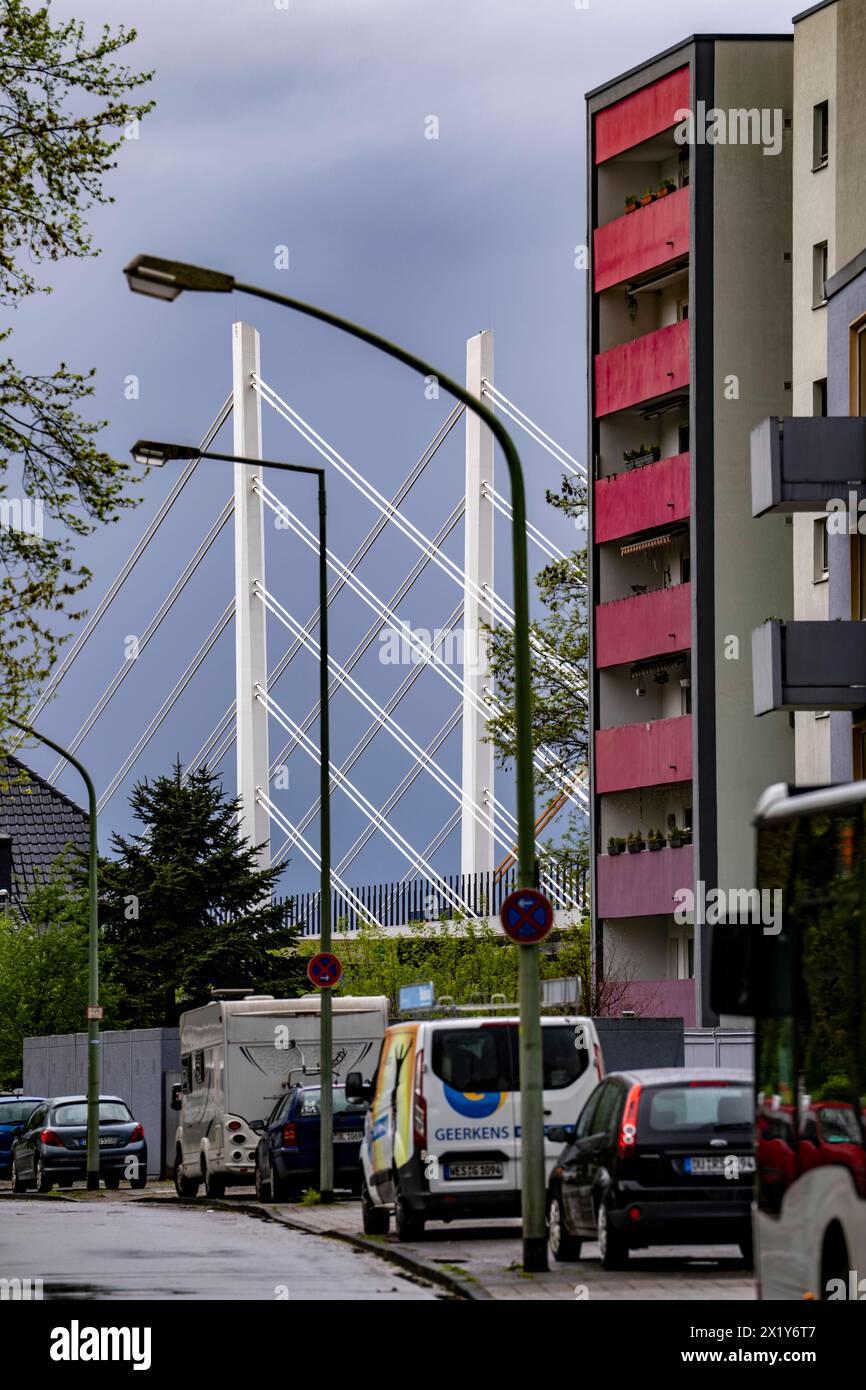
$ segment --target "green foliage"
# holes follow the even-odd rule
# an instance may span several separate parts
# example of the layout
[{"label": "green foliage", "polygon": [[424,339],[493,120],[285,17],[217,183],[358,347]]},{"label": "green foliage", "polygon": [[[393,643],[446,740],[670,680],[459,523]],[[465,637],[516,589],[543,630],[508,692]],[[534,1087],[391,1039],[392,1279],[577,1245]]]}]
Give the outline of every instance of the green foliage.
[{"label": "green foliage", "polygon": [[283,909],[268,898],[281,869],[260,870],[254,848],[237,840],[238,801],[224,797],[216,777],[206,769],[197,770],[184,782],[179,762],[170,775],[138,783],[131,794],[131,808],[143,831],[131,840],[116,834],[111,841],[115,857],[100,864],[101,910],[110,976],[122,990],[121,1018],[124,1027],[173,1025],[183,1008],[206,1002],[214,987],[248,987],[285,998],[306,989],[301,959],[294,951],[297,928],[284,926]]},{"label": "green foliage", "polygon": [[[151,74],[136,74],[113,59],[135,39],[135,31],[102,29],[99,39],[88,43],[82,23],[68,19],[52,25],[48,6],[31,10],[20,0],[0,0],[0,302],[11,307],[48,288],[38,283],[32,269],[42,263],[96,255],[84,218],[91,207],[113,201],[102,189],[128,126],[148,112],[152,103],[134,100],[134,94]],[[63,363],[49,372],[23,372],[10,356],[0,361],[0,502],[4,515],[0,539],[0,712],[20,713],[52,668],[66,635],[56,629],[82,616],[69,603],[89,583],[89,571],[74,560],[75,537],[87,535],[97,524],[113,521],[132,500],[123,493],[131,470],[98,448],[98,437],[104,423],[87,420],[80,412],[93,394],[93,371],[77,372]],[[39,523],[23,527],[13,519],[24,499],[41,502],[51,535],[41,535]],[[10,497],[4,475],[13,470],[17,496]],[[9,329],[0,333],[0,343],[9,339]]]},{"label": "green foliage", "polygon": [[[69,890],[65,868],[59,866],[49,882],[33,890],[26,903],[26,917],[10,911],[0,915],[0,1089],[21,1085],[22,1045],[24,1037],[83,1030],[88,996],[88,918],[86,901]],[[101,990],[101,1000],[106,1010],[106,1027],[112,1027],[117,1016],[117,991],[109,982]]]}]

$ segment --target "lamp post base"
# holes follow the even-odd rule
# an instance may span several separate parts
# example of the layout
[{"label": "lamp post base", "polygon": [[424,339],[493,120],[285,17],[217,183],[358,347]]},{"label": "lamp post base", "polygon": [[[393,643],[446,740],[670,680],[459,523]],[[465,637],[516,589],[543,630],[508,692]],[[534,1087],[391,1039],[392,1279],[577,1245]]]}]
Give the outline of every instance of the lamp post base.
[{"label": "lamp post base", "polygon": [[87,1176],[86,1187],[88,1191],[100,1190],[99,1189],[100,1182],[98,1173],[88,1172]]},{"label": "lamp post base", "polygon": [[546,1238],[531,1237],[523,1239],[523,1268],[526,1273],[548,1272],[547,1245]]}]

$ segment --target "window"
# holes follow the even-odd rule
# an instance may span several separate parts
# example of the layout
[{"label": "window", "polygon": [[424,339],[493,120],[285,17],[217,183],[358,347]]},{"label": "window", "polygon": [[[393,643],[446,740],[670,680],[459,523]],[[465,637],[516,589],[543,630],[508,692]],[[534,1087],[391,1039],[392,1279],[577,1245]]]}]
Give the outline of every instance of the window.
[{"label": "window", "polygon": [[678,1085],[655,1088],[645,1091],[641,1096],[639,1134],[641,1141],[650,1143],[656,1135],[676,1135],[685,1139],[689,1134],[706,1136],[724,1130],[752,1131],[753,1103],[751,1087],[746,1085],[711,1084],[698,1086]]},{"label": "window", "polygon": [[827,378],[813,381],[813,416],[822,418],[827,416]]},{"label": "window", "polygon": [[688,583],[690,579],[690,555],[686,553],[680,556],[680,583]]},{"label": "window", "polygon": [[829,158],[829,102],[825,101],[814,106],[813,111],[813,172],[827,166]]},{"label": "window", "polygon": [[686,942],[687,948],[687,956],[688,978],[694,980],[694,937],[689,937]]},{"label": "window", "polygon": [[193,1054],[193,1089],[198,1089],[204,1086],[205,1082],[205,1055],[203,1051],[198,1051]]},{"label": "window", "polygon": [[678,322],[680,322],[688,320],[689,314],[689,305],[687,300],[678,301],[677,311]]},{"label": "window", "polygon": [[182,1078],[182,1090],[183,1094],[188,1094],[193,1090],[192,1073],[192,1058],[191,1054],[186,1054],[181,1058]]},{"label": "window", "polygon": [[611,1081],[599,1103],[598,1108],[595,1114],[592,1128],[595,1134],[601,1134],[610,1135],[616,1126],[621,1109],[622,1093],[618,1085]]},{"label": "window", "polygon": [[822,307],[826,302],[826,284],[828,277],[828,242],[817,243],[813,248],[813,308]]},{"label": "window", "polygon": [[692,713],[691,689],[691,680],[687,677],[683,677],[680,682],[681,694],[681,715],[688,715]]},{"label": "window", "polygon": [[827,580],[829,573],[829,540],[826,516],[815,520],[813,524],[813,583],[819,583]]},{"label": "window", "polygon": [[858,325],[855,331],[855,346],[856,350],[855,369],[853,373],[855,390],[856,394],[853,403],[853,413],[861,416],[866,414],[866,323]]},{"label": "window", "polygon": [[[59,1105],[53,1113],[51,1122],[59,1126],[86,1126],[88,1113],[87,1101]],[[133,1123],[133,1117],[127,1106],[121,1101],[100,1101],[98,1117],[99,1124],[118,1123]]]},{"label": "window", "polygon": [[688,424],[679,425],[678,434],[678,450],[680,454],[689,452],[690,442],[690,428]]},{"label": "window", "polygon": [[594,1119],[600,1098],[605,1094],[605,1083],[601,1083],[591,1094],[579,1115],[575,1132],[575,1139],[585,1138],[593,1132]]}]

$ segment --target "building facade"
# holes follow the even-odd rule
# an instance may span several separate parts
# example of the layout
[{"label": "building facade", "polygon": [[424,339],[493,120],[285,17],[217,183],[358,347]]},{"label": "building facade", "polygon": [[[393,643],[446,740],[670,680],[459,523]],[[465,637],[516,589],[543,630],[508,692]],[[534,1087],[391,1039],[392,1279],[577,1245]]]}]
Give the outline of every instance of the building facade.
[{"label": "building facade", "polygon": [[763,787],[793,775],[793,734],[788,722],[753,718],[750,633],[769,616],[787,613],[792,603],[790,536],[783,517],[768,517],[757,545],[751,523],[750,434],[763,419],[791,409],[791,242],[793,54],[789,37],[695,36],[587,95],[588,109],[590,576],[592,903],[596,971],[629,981],[629,1001],[639,1013],[683,1015],[687,1026],[716,1023],[708,998],[706,932],[697,909],[683,913],[684,889],[701,901],[701,886],[740,890],[753,884],[751,813]]}]

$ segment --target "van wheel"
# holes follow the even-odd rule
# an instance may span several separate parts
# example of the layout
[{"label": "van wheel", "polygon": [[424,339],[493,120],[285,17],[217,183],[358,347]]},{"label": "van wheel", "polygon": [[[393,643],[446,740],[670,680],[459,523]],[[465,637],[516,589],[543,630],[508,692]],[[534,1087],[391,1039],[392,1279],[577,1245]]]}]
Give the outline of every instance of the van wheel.
[{"label": "van wheel", "polygon": [[179,1148],[176,1153],[174,1172],[174,1183],[178,1197],[184,1200],[192,1200],[196,1198],[200,1184],[197,1178],[187,1177],[183,1174],[181,1150]]},{"label": "van wheel", "polygon": [[224,1175],[214,1173],[203,1160],[203,1173],[205,1193],[208,1198],[214,1200],[219,1200],[224,1197],[226,1189],[226,1179]]},{"label": "van wheel", "polygon": [[366,1182],[362,1179],[360,1198],[361,1196],[362,1224],[364,1233],[368,1235],[388,1235],[390,1226],[390,1214],[387,1208],[373,1204]]},{"label": "van wheel", "polygon": [[549,1201],[547,1221],[548,1239],[551,1252],[556,1260],[561,1262],[579,1260],[581,1251],[581,1240],[572,1236],[568,1230],[562,1204],[561,1192],[556,1190]]},{"label": "van wheel", "polygon": [[621,1233],[613,1229],[610,1225],[608,1203],[602,1199],[597,1212],[597,1229],[602,1268],[606,1270],[621,1270],[628,1264],[628,1247]]},{"label": "van wheel", "polygon": [[395,1204],[394,1208],[395,1224],[395,1229],[399,1242],[409,1242],[421,1239],[424,1235],[425,1219],[410,1209],[406,1203],[398,1183],[395,1180]]}]

